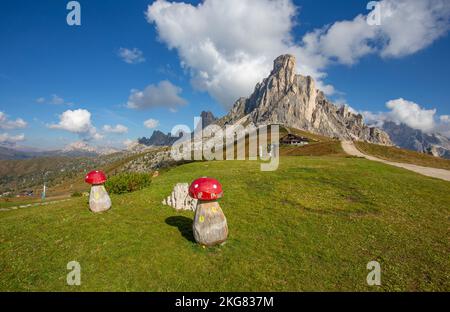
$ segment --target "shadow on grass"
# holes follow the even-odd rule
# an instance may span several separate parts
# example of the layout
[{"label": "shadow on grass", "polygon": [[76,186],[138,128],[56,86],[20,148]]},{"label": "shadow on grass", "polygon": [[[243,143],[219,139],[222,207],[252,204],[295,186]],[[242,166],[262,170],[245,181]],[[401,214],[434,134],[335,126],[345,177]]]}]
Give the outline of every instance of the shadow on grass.
[{"label": "shadow on grass", "polygon": [[183,237],[187,239],[188,241],[193,242],[195,243],[195,239],[194,239],[192,227],[193,223],[193,220],[189,218],[182,216],[171,216],[173,217],[168,217],[165,221],[168,225],[172,226],[177,227]]}]

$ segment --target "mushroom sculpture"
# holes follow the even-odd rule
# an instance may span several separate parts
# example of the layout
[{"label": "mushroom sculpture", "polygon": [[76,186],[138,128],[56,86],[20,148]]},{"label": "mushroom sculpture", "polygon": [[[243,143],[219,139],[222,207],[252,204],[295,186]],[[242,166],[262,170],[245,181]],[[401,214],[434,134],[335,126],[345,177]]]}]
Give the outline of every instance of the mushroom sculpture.
[{"label": "mushroom sculpture", "polygon": [[94,212],[102,212],[108,210],[111,206],[111,200],[103,184],[106,182],[106,175],[101,171],[95,170],[88,173],[85,178],[85,182],[92,185],[90,193],[89,202],[90,210]]},{"label": "mushroom sculpture", "polygon": [[198,200],[193,225],[193,232],[195,240],[200,244],[208,247],[220,244],[226,241],[228,234],[227,220],[217,200],[223,196],[222,186],[218,181],[212,178],[203,177],[193,181],[189,188],[189,195],[193,198]]}]

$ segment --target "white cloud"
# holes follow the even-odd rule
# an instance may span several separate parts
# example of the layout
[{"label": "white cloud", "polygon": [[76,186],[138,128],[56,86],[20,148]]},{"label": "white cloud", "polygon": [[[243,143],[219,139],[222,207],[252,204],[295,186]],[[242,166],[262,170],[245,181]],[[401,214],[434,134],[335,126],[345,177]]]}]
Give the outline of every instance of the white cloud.
[{"label": "white cloud", "polygon": [[373,125],[377,127],[382,127],[384,122],[387,120],[386,115],[386,113],[380,112],[376,113],[368,111],[360,111],[361,114],[364,118],[365,123],[370,124],[368,125]]},{"label": "white cloud", "polygon": [[240,96],[247,96],[254,87],[256,83],[269,74],[274,59],[281,54],[288,53],[291,40],[290,30],[293,26],[293,18],[296,13],[296,7],[288,0],[275,1],[263,0],[251,0],[247,1],[235,0],[207,0],[196,6],[184,3],[173,3],[162,0],[158,0],[148,7],[147,18],[150,23],[155,23],[160,39],[171,49],[177,49],[183,67],[190,71],[192,78],[192,83],[195,88],[207,92],[225,106],[230,106]]},{"label": "white cloud", "polygon": [[391,110],[388,114],[388,118],[393,121],[399,123],[403,123],[415,129],[421,130],[425,132],[429,132],[435,128],[435,124],[434,117],[437,109],[428,110],[421,107],[416,103],[399,98],[399,99],[388,101],[385,106]]},{"label": "white cloud", "polygon": [[335,61],[345,64],[355,64],[361,57],[375,52],[382,57],[401,57],[415,53],[427,47],[437,39],[446,34],[449,30],[450,8],[450,2],[446,0],[384,0],[380,2],[381,24],[372,26],[367,23],[367,15],[359,15],[352,20],[336,22],[319,30],[313,31],[306,35],[305,49],[321,56],[329,62]]},{"label": "white cloud", "polygon": [[119,124],[115,125],[117,126],[105,125],[103,127],[103,131],[108,132],[106,133],[123,134],[128,132],[128,128],[126,126]]},{"label": "white cloud", "polygon": [[442,115],[439,117],[439,121],[436,127],[435,131],[442,134],[448,138],[450,138],[450,116],[448,115]]},{"label": "white cloud", "polygon": [[249,95],[256,84],[269,74],[274,59],[281,54],[290,53],[297,57],[297,70],[304,75],[310,75],[318,81],[318,87],[328,94],[335,92],[333,86],[324,83],[326,67],[333,63],[353,64],[367,54],[376,53],[382,57],[399,57],[411,54],[425,48],[448,31],[450,10],[450,2],[445,0],[383,0],[381,9],[382,17],[380,26],[369,26],[366,22],[366,15],[359,15],[349,21],[339,21],[326,27],[309,32],[296,44],[291,35],[297,10],[290,0],[273,1],[269,0],[206,0],[196,6],[189,4],[159,0],[148,6],[147,13],[148,22],[155,24],[161,41],[165,43],[169,49],[177,49],[182,66],[191,73],[193,87],[207,92],[226,107],[230,107],[238,97]]},{"label": "white cloud", "polygon": [[427,109],[414,102],[399,98],[400,99],[391,100],[386,103],[386,107],[390,110],[386,112],[377,112],[377,113],[366,111],[360,112],[364,117],[366,123],[380,127],[382,127],[384,122],[391,121],[398,124],[402,123],[414,129],[420,130],[426,133],[440,133],[450,138],[450,116],[446,115],[436,116],[436,109]]},{"label": "white cloud", "polygon": [[1,133],[0,136],[0,144],[9,145],[14,145],[18,142],[24,141],[25,139],[25,135],[23,134],[12,136],[7,133]]},{"label": "white cloud", "polygon": [[151,119],[149,119],[145,121],[144,122],[144,126],[150,129],[152,129],[158,127],[159,123],[159,121],[155,119],[149,118]]},{"label": "white cloud", "polygon": [[53,94],[52,96],[51,94],[50,104],[56,105],[60,105],[65,103],[64,99],[61,97],[55,94]]},{"label": "white cloud", "polygon": [[118,52],[118,56],[122,58],[123,61],[129,64],[135,64],[144,62],[145,60],[144,56],[142,51],[136,48],[131,49],[125,48],[120,48]]},{"label": "white cloud", "polygon": [[48,99],[44,97],[40,97],[36,99],[36,102],[40,104],[46,103],[54,105],[63,105],[63,104],[67,105],[71,105],[74,103],[70,102],[67,102],[61,97],[55,94],[52,94],[49,99]]},{"label": "white cloud", "polygon": [[156,107],[160,106],[167,107],[170,109],[174,109],[178,106],[184,105],[188,102],[179,96],[182,91],[182,89],[174,85],[170,81],[164,80],[155,85],[153,84],[148,85],[143,91],[132,89],[127,104],[127,108],[138,109],[144,109]]},{"label": "white cloud", "polygon": [[0,129],[9,129],[7,130],[15,129],[24,128],[27,126],[27,122],[25,122],[22,118],[18,118],[15,120],[10,120],[6,114],[4,112],[0,111]]},{"label": "white cloud", "polygon": [[68,110],[64,112],[60,115],[60,119],[59,123],[49,125],[49,128],[54,129],[59,129],[74,133],[79,135],[82,139],[86,140],[97,139],[101,139],[102,135],[99,134],[96,129],[92,124],[91,119],[91,113],[84,109],[78,109],[76,110]]}]

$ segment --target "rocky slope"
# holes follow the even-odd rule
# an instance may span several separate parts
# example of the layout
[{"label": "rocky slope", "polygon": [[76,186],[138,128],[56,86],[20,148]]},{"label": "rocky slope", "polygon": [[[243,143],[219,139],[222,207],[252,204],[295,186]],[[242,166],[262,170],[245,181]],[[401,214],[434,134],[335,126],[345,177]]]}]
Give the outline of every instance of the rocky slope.
[{"label": "rocky slope", "polygon": [[382,127],[384,131],[388,133],[394,144],[402,148],[408,149],[424,153],[428,153],[440,157],[450,159],[450,140],[442,135],[434,133],[430,134],[425,133],[420,130],[414,129],[404,124],[400,124],[390,121],[385,121]]},{"label": "rocky slope", "polygon": [[296,62],[295,56],[290,55],[283,55],[275,59],[273,69],[269,76],[256,85],[253,93],[247,98],[241,98],[237,100],[229,114],[217,122],[222,125],[233,124],[247,116],[255,125],[272,124],[279,124],[304,130],[314,133],[344,140],[361,140],[384,145],[391,145],[392,143],[388,135],[378,128],[365,125],[361,114],[352,114],[346,107],[337,107],[327,99],[322,91],[318,90],[312,77],[295,74]]}]

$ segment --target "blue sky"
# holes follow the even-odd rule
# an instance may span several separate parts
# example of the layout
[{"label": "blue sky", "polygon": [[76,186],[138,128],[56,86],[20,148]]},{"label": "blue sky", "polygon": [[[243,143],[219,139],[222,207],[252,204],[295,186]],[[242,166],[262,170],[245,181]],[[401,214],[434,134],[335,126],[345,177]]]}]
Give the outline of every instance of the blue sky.
[{"label": "blue sky", "polygon": [[[153,130],[144,126],[145,120],[152,119],[159,121],[157,128],[167,133],[175,124],[186,124],[192,127],[193,117],[207,109],[219,116],[225,115],[235,97],[248,95],[254,82],[267,75],[274,55],[289,52],[297,55],[300,71],[313,76],[330,90],[329,97],[339,103],[348,103],[354,110],[371,112],[378,118],[391,118],[430,130],[437,128],[450,112],[449,73],[450,39],[448,35],[448,5],[440,1],[412,0],[412,8],[416,2],[419,18],[435,18],[437,25],[424,30],[407,23],[401,27],[387,19],[385,24],[373,33],[355,19],[360,14],[368,14],[365,1],[356,0],[338,1],[279,1],[284,5],[276,14],[268,1],[250,2],[242,7],[233,1],[224,1],[220,4],[208,0],[199,8],[199,0],[176,7],[171,1],[154,4],[151,14],[147,10],[152,1],[81,1],[81,26],[69,26],[66,22],[68,0],[17,1],[2,1],[0,13],[0,104],[0,137],[5,142],[47,149],[60,148],[74,141],[87,140],[90,144],[122,146],[123,141],[151,135]],[[65,111],[87,110],[91,114],[84,130],[60,118]],[[316,46],[308,46],[301,40],[315,31]],[[402,99],[398,111],[386,107],[387,101]],[[134,61],[120,56],[120,51],[139,52]],[[127,127],[127,131],[104,131],[104,125]],[[339,31],[353,40],[348,44],[339,39]],[[414,116],[403,114],[400,108],[411,109]],[[148,88],[148,93],[139,98],[139,92]],[[438,10],[432,9],[437,3],[444,6]],[[390,43],[381,42],[387,37],[391,38]],[[239,8],[245,15],[234,14]],[[248,16],[253,24],[245,25]],[[428,9],[431,15],[421,16]],[[362,27],[363,33],[353,34]],[[67,114],[68,119],[79,115]],[[366,42],[372,51],[367,52]],[[343,27],[340,21],[348,21]]]}]

